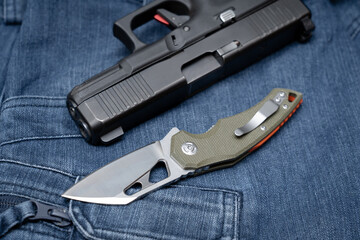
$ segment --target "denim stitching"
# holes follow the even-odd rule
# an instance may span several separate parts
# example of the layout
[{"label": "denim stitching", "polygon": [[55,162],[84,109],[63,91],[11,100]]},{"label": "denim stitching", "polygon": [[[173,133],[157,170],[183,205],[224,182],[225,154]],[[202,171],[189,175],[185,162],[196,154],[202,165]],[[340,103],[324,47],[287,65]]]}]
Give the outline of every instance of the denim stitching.
[{"label": "denim stitching", "polygon": [[360,15],[356,17],[351,21],[351,22],[347,28],[348,32],[349,31],[351,39],[354,40],[360,32]]},{"label": "denim stitching", "polygon": [[10,141],[5,141],[0,143],[0,146],[3,146],[9,144],[16,143],[24,141],[39,140],[57,139],[74,138],[81,138],[83,137],[79,134],[74,134],[70,135],[63,135],[45,136],[27,137],[18,139],[8,140]]},{"label": "denim stitching", "polygon": [[221,237],[222,239],[223,237],[226,233],[226,225],[225,227],[226,219],[226,214],[227,216],[226,209],[226,193],[224,193],[222,194],[223,198],[222,200],[223,208],[223,216],[224,214],[222,221],[222,227],[221,232],[222,230]]},{"label": "denim stitching", "polygon": [[[195,186],[175,185],[176,186],[171,186],[169,187],[176,188],[178,187],[183,188],[188,188],[206,191],[220,192],[227,194],[231,194],[235,195],[233,199],[238,199],[238,197],[242,195],[235,191],[226,190],[222,189],[216,189],[200,187]],[[98,240],[102,240],[102,238],[99,238],[92,235],[87,232],[77,220],[73,212],[73,200],[70,200],[69,210],[69,214],[73,222],[76,223],[76,227],[80,229],[81,230],[80,232],[84,235],[89,238]],[[142,233],[132,231],[122,232],[120,230],[116,232],[112,230],[102,228],[100,229],[104,232],[108,232],[111,234],[113,234],[129,236],[129,234],[140,238],[157,239],[159,239],[156,237],[152,237],[148,235],[140,234]],[[171,239],[175,236],[170,235],[169,236],[165,236],[165,238]],[[192,240],[195,238],[182,238],[180,239],[187,240]],[[236,216],[235,214],[234,218],[236,218],[239,212],[235,211]],[[89,224],[91,223],[85,218],[85,219],[88,225]],[[76,182],[78,181],[79,177],[77,177]],[[97,230],[97,228],[96,228],[91,227],[95,230]],[[155,234],[152,232],[148,233],[151,234]],[[233,229],[236,230],[236,227]],[[81,215],[83,215],[82,212]],[[225,206],[224,202],[223,203]],[[225,213],[225,208],[224,211]],[[141,231],[144,232],[146,231]]]},{"label": "denim stitching", "polygon": [[[243,206],[243,192],[239,192],[230,190],[215,188],[208,188],[193,186],[189,186],[177,184],[173,186],[168,186],[171,187],[175,188],[177,187],[190,188],[202,190],[207,191],[217,191],[225,193],[229,193],[235,195],[234,200],[234,201],[236,204],[234,206],[235,212],[234,219],[237,220],[236,224],[234,228],[234,236],[236,236],[235,239],[237,239],[240,234],[240,227],[239,229],[238,224],[240,221],[240,216],[241,210]],[[240,199],[240,203],[239,205],[239,201]]]},{"label": "denim stitching", "polygon": [[360,17],[355,17],[346,28],[348,30],[350,30],[355,21],[358,21],[356,20]]},{"label": "denim stitching", "polygon": [[[104,240],[106,239],[100,238],[99,238],[87,232],[77,220],[77,219],[74,215],[72,210],[73,208],[72,206],[73,200],[70,200],[69,210],[69,214],[71,219],[75,224],[76,222],[76,227],[80,229],[81,230],[80,232],[86,237],[97,240]],[[158,239],[147,235],[146,235],[128,231],[129,232],[121,232],[120,230],[116,232],[114,232],[114,231],[102,228],[101,231],[110,233],[111,234],[130,236],[132,235],[137,237],[151,239],[155,240]],[[86,223],[90,225],[91,225],[89,221],[85,218]],[[92,226],[91,226],[96,232],[97,228],[95,228]],[[192,239],[188,239],[184,238],[184,240],[190,240]],[[83,215],[82,213],[79,214]]]},{"label": "denim stitching", "polygon": [[197,189],[207,191],[218,191],[226,193],[228,193],[236,195],[239,197],[241,197],[242,193],[237,191],[230,190],[217,188],[197,187],[199,186],[191,186],[185,185],[177,184],[173,186],[168,186],[174,188],[180,187],[185,188]]},{"label": "denim stitching", "polygon": [[71,240],[69,239],[74,239],[73,236],[75,228],[74,224],[73,223],[70,231],[69,238],[67,239]]},{"label": "denim stitching", "polygon": [[50,236],[57,239],[63,239],[58,237],[58,236],[50,234],[47,232],[41,232],[34,229],[25,229],[17,228],[16,231],[32,232],[43,235]]},{"label": "denim stitching", "polygon": [[31,104],[18,104],[20,105],[15,105],[2,108],[1,113],[2,113],[7,109],[15,108],[20,107],[45,107],[60,108],[65,108],[65,106],[61,105],[57,105],[53,106],[49,105]]},{"label": "denim stitching", "polygon": [[[69,209],[69,215],[72,221],[76,227],[80,232],[85,237],[97,240],[104,240],[99,238],[98,238],[91,235],[84,229],[83,229],[82,225],[78,222],[73,213],[72,208],[73,210],[72,206],[73,200],[70,200]],[[77,176],[76,181],[78,181],[79,176],[78,178]]]},{"label": "denim stitching", "polygon": [[6,0],[3,0],[4,8],[3,10],[4,14],[4,21],[6,21],[7,17],[7,16],[6,13],[7,15],[6,6],[7,8],[6,4]]},{"label": "denim stitching", "polygon": [[[13,223],[8,225],[7,228],[7,232],[6,230],[5,234],[11,230],[15,225],[19,224],[19,222],[15,222],[17,221],[13,222]],[[30,210],[25,214],[23,215],[23,219],[25,219],[29,217],[34,216],[34,213]]]},{"label": "denim stitching", "polygon": [[2,158],[1,160],[0,158],[0,164],[1,162],[15,164],[26,166],[28,167],[37,168],[43,170],[51,171],[62,174],[69,177],[73,178],[77,178],[75,176],[69,173],[67,173],[63,171],[48,167],[47,167],[25,163],[19,161],[7,159]]},{"label": "denim stitching", "polygon": [[[29,196],[15,193],[11,192],[12,193],[6,192],[0,192],[0,195],[9,195],[25,198],[30,200],[34,200],[42,202],[46,204],[55,206],[61,208],[65,208],[64,206],[60,205],[45,201],[41,199],[33,198]],[[50,194],[52,194],[51,192]]]},{"label": "denim stitching", "polygon": [[10,97],[4,100],[3,103],[3,104],[11,101],[22,99],[38,99],[49,100],[47,99],[54,100],[66,100],[66,97],[56,96],[44,96],[28,95],[24,95],[22,96],[18,96]]},{"label": "denim stitching", "polygon": [[[154,239],[155,240],[160,238],[161,237],[165,237],[165,239],[174,239],[175,236],[177,238],[175,239],[190,240],[196,240],[196,238],[182,238],[184,237],[178,238],[178,236],[171,235],[167,235],[159,234],[142,230],[141,233],[133,230],[131,231],[123,232],[120,230],[116,231],[104,228],[101,228],[102,233],[103,232],[107,232],[111,234],[118,235],[131,236],[131,235],[142,238]],[[94,239],[101,239],[103,238],[98,238],[94,236],[89,234],[86,230],[83,229],[85,235]],[[82,228],[82,224],[81,226],[78,221],[77,222],[75,217],[75,220],[71,219],[74,221]],[[93,228],[96,232],[97,228]],[[154,237],[150,235],[152,235],[157,235]],[[89,224],[90,224],[88,221],[86,222]],[[74,217],[73,214],[72,217]]]},{"label": "denim stitching", "polygon": [[238,239],[240,235],[240,219],[241,207],[239,210],[239,205],[243,205],[243,198],[242,193],[240,199],[240,204],[239,203],[239,198],[234,198],[234,206],[235,210],[234,223],[235,223],[234,232],[235,239]]},{"label": "denim stitching", "polygon": [[53,228],[59,231],[61,231],[65,233],[70,233],[71,231],[70,229],[66,230],[66,228],[60,227],[57,226],[51,223],[45,221],[41,222],[49,227]]},{"label": "denim stitching", "polygon": [[18,15],[16,7],[17,4],[14,2],[14,8],[13,19],[14,17],[13,21],[16,22],[18,21]]},{"label": "denim stitching", "polygon": [[[120,235],[124,235],[124,237],[135,236],[139,238],[144,238],[151,239],[155,240],[159,238],[148,235],[142,234],[138,232],[132,231],[123,232],[120,230],[116,231],[116,232],[112,230],[101,228],[102,233],[103,232],[107,232],[111,234],[114,234],[118,236]],[[87,237],[92,239],[99,240],[106,240],[103,238],[99,238],[87,232],[77,220],[75,216],[73,214],[72,208],[72,204],[73,200],[71,200],[69,211],[70,216],[73,222],[76,223],[76,227],[80,229],[81,230],[80,232]],[[196,240],[193,238],[179,238],[177,239],[190,240]],[[165,239],[173,239],[174,236],[169,235],[171,236],[165,236]],[[89,223],[86,218],[86,223],[90,225],[90,221]],[[91,227],[96,231],[98,229],[96,228]],[[153,232],[149,232],[149,234],[154,234]],[[81,215],[83,215],[82,212]]]},{"label": "denim stitching", "polygon": [[[225,214],[223,222],[223,235],[222,239],[237,239],[233,236],[235,236],[235,229],[234,225],[230,226],[230,227],[227,225],[228,223],[229,222],[227,217],[226,217],[229,211],[233,211],[232,214],[234,215],[231,222],[235,223],[234,222],[234,220],[236,216],[236,212],[235,211],[236,207],[234,204],[234,202],[237,197],[236,195],[228,197],[228,193],[225,193],[224,196],[223,205],[224,203],[224,210]],[[232,233],[232,237],[230,234],[232,229],[233,229]],[[232,203],[228,204],[230,200],[231,202]]]},{"label": "denim stitching", "polygon": [[353,32],[352,37],[351,35],[352,40],[356,40],[355,39],[360,32],[360,28],[359,28]]},{"label": "denim stitching", "polygon": [[[31,190],[35,192],[39,192],[46,193],[46,194],[54,196],[59,197],[59,194],[57,194],[36,188],[35,188],[28,186],[24,186],[15,184],[11,182],[0,182],[0,185],[4,185],[9,186],[9,185],[17,187],[26,189]],[[31,198],[32,199],[36,200],[37,199]],[[9,194],[8,192],[7,194]],[[53,203],[52,205],[54,205]]]}]

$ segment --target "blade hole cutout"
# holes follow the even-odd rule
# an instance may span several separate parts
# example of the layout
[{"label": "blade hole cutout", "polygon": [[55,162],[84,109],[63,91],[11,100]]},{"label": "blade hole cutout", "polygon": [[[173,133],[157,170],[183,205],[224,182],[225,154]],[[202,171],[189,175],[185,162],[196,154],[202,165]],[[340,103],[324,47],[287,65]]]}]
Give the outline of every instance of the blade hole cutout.
[{"label": "blade hole cutout", "polygon": [[160,161],[151,169],[149,178],[149,182],[154,183],[156,183],[162,180],[167,178],[169,175],[167,167],[165,162],[161,161]]},{"label": "blade hole cutout", "polygon": [[297,95],[293,93],[289,93],[288,101],[291,102],[292,102],[296,99]]},{"label": "blade hole cutout", "polygon": [[125,194],[130,196],[131,195],[132,195],[138,192],[142,189],[142,184],[138,182],[137,182],[134,184],[125,191]]}]

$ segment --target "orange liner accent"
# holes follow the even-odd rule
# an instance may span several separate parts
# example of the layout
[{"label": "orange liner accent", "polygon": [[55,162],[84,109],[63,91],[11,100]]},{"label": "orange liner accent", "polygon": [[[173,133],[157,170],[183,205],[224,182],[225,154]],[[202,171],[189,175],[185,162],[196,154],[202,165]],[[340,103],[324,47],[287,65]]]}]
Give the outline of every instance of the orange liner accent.
[{"label": "orange liner accent", "polygon": [[296,97],[291,95],[288,97],[289,102],[293,102],[294,101]]},{"label": "orange liner accent", "polygon": [[280,128],[281,127],[287,122],[289,118],[293,115],[303,102],[303,99],[301,99],[297,106],[294,109],[281,124],[274,129],[273,131],[257,144],[252,148],[248,151],[250,153],[262,146],[265,142],[273,136]]}]

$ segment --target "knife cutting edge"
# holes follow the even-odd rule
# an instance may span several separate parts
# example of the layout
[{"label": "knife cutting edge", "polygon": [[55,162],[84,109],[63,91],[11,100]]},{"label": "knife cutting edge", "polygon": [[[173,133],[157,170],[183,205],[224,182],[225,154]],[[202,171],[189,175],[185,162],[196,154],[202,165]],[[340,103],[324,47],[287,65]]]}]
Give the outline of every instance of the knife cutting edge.
[{"label": "knife cutting edge", "polygon": [[[227,118],[221,119],[209,130],[202,134],[193,134],[174,128],[162,139],[124,156],[106,165],[88,176],[67,190],[62,196],[71,199],[85,202],[114,205],[125,205],[161,187],[172,183],[184,177],[234,165],[250,153],[258,148],[277,132],[299,107],[302,102],[302,94],[293,90],[277,88],[272,90],[268,96],[251,108],[243,112]],[[164,162],[168,176],[157,182],[151,182],[150,173],[159,162]],[[137,188],[136,192],[127,190]]]}]

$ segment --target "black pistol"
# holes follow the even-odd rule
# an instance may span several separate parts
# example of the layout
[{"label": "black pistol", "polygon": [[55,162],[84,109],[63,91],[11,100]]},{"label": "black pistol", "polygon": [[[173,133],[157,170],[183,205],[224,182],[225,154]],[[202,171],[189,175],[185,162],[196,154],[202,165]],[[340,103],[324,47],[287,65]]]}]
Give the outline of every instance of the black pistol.
[{"label": "black pistol", "polygon": [[[299,0],[156,0],[115,22],[113,28],[114,35],[123,42],[132,53],[113,66],[94,76],[72,90],[67,97],[67,106],[72,117],[77,124],[83,137],[91,144],[107,144],[117,139],[127,130],[178,103],[216,81],[236,72],[287,44],[295,40],[304,41],[309,39],[314,28],[309,9]],[[154,18],[170,28],[171,32],[158,41],[147,45],[138,39],[133,30]]]}]

